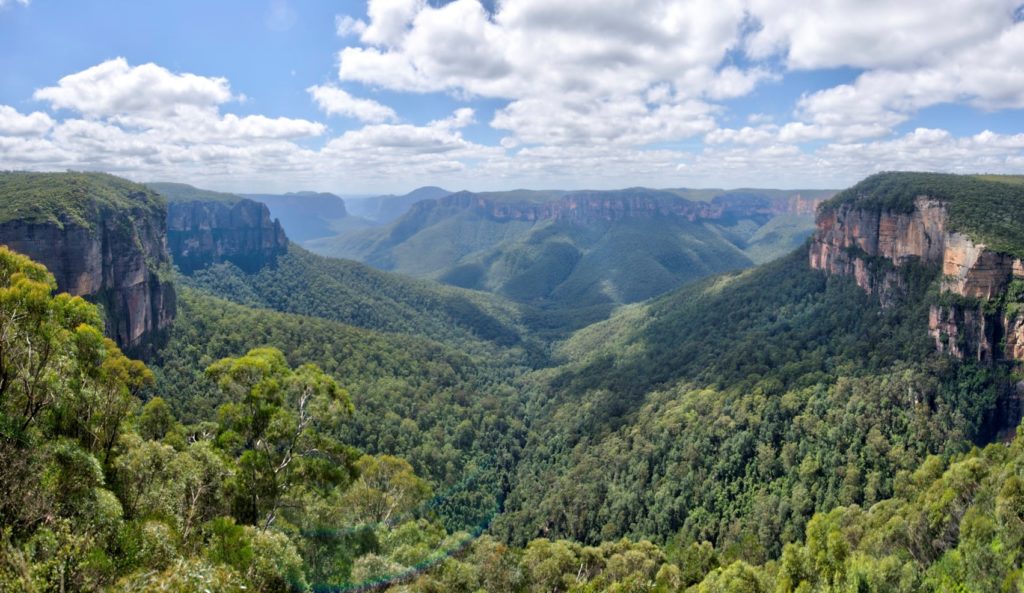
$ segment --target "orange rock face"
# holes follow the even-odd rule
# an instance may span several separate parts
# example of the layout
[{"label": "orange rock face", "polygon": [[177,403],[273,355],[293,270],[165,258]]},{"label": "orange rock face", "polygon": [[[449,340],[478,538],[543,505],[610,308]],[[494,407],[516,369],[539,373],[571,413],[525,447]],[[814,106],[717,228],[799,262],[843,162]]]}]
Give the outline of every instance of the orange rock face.
[{"label": "orange rock face", "polygon": [[[878,295],[884,307],[892,302],[891,293],[899,288],[900,276],[898,269],[913,260],[942,269],[942,291],[987,301],[1001,295],[1014,278],[1024,278],[1024,262],[1007,254],[992,251],[962,234],[949,230],[947,210],[942,202],[925,196],[916,198],[914,212],[908,213],[869,210],[847,205],[819,214],[815,233],[810,246],[809,262],[811,267],[833,274],[849,276],[865,291]],[[991,360],[1002,358],[1024,360],[1024,321],[995,314],[986,314],[981,306],[948,305],[931,307],[929,329],[938,350],[960,358]],[[870,266],[871,258],[885,258],[892,266]]]}]

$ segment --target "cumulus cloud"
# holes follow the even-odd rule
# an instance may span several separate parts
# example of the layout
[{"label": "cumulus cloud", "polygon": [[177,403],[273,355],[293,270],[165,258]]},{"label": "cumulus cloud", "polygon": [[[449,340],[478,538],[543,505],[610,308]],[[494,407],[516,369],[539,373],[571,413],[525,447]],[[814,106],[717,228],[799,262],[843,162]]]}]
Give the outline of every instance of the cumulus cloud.
[{"label": "cumulus cloud", "polygon": [[821,90],[801,98],[797,105],[797,115],[822,137],[870,137],[884,135],[894,126],[908,120],[921,109],[943,103],[963,103],[983,109],[1024,108],[1024,23],[1019,23],[992,38],[952,53],[948,60],[931,66],[904,70],[878,69],[863,73],[852,83]]},{"label": "cumulus cloud", "polygon": [[181,106],[209,107],[224,103],[233,98],[226,79],[205,77],[192,74],[175,74],[153,63],[133,67],[121,56],[60,79],[56,86],[39,89],[34,94],[35,99],[48,102],[54,108],[70,109],[88,116],[105,116],[129,113],[142,113],[158,115],[169,113]]},{"label": "cumulus cloud", "polygon": [[[948,102],[979,110],[1024,109],[1024,23],[1013,13],[1019,0],[906,0],[898,3],[872,0],[660,0],[508,0],[486,4],[480,0],[369,0],[365,18],[340,15],[335,24],[340,40],[336,80],[305,89],[324,114],[350,118],[337,136],[320,140],[328,132],[322,123],[303,119],[230,113],[241,97],[224,78],[171,71],[157,64],[131,65],[121,57],[67,76],[33,95],[49,112],[0,105],[0,168],[101,168],[145,178],[210,179],[213,185],[265,183],[282,190],[306,187],[389,190],[418,183],[440,183],[454,187],[682,185],[842,186],[880,168],[1024,172],[1024,135],[974,130],[960,137],[942,129],[919,127],[907,133],[921,109]],[[394,107],[346,92],[351,83],[408,94],[443,93],[458,104],[449,116],[418,126],[403,120]],[[849,67],[846,84],[806,87],[802,96],[781,108],[769,100],[759,107],[751,95],[770,85],[787,83],[794,71]],[[486,126],[498,140],[485,144],[477,135]],[[764,112],[747,115],[738,104]]]},{"label": "cumulus cloud", "polygon": [[[743,95],[771,74],[765,68],[742,69],[720,64],[734,43],[745,14],[740,0],[640,0],[591,0],[558,4],[543,0],[522,0],[500,3],[493,15],[477,0],[457,0],[437,7],[411,0],[394,1],[370,0],[368,14],[371,20],[361,39],[366,45],[345,47],[339,54],[339,78],[394,90],[412,92],[449,92],[461,97],[495,97],[512,101],[495,116],[492,126],[507,130],[521,142],[579,142],[607,140],[645,142],[683,137],[708,131],[711,110],[699,102],[702,98],[721,99]],[[647,105],[647,97],[653,97],[659,105]]]},{"label": "cumulus cloud", "polygon": [[342,89],[331,85],[315,85],[306,89],[320,108],[328,114],[337,114],[355,118],[361,121],[376,123],[388,121],[396,121],[398,117],[394,110],[373,100],[358,98],[354,97]]},{"label": "cumulus cloud", "polygon": [[747,52],[754,58],[763,58],[782,53],[791,69],[811,69],[850,66],[860,68],[907,68],[945,61],[950,54],[998,35],[1012,19],[1020,0],[907,0],[896,2],[881,0],[834,0],[827,2],[816,0],[748,0],[749,10],[758,27],[746,41]]},{"label": "cumulus cloud", "polygon": [[52,128],[55,122],[49,115],[41,112],[35,112],[25,115],[20,113],[12,107],[5,105],[0,105],[0,135],[19,136],[34,136],[43,134]]}]

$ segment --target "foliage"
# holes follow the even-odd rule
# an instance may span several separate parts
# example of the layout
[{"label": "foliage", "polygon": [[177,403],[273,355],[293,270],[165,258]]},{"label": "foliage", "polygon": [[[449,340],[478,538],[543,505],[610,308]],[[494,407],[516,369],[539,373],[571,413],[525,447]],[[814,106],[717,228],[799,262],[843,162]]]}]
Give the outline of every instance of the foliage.
[{"label": "foliage", "polygon": [[129,213],[141,210],[155,213],[165,208],[164,201],[154,192],[143,186],[109,174],[77,172],[57,173],[0,172],[0,223],[16,220],[37,223],[52,223],[61,228],[66,221],[85,228],[94,228],[101,211],[116,211]]},{"label": "foliage", "polygon": [[288,364],[296,366],[313,361],[351,394],[356,412],[336,433],[336,437],[369,453],[403,456],[419,475],[429,479],[444,496],[431,505],[450,528],[468,529],[482,524],[496,511],[501,493],[500,476],[509,473],[520,455],[526,431],[515,392],[508,386],[512,370],[470,357],[456,349],[421,338],[373,332],[321,319],[247,308],[184,289],[179,302],[179,315],[162,355],[163,363],[157,374],[157,391],[165,394],[177,414],[187,422],[197,424],[214,416],[216,408],[227,400],[201,369],[222,357],[267,345],[287,353]]},{"label": "foliage", "polygon": [[[576,308],[634,302],[662,294],[698,277],[749,266],[751,261],[741,252],[743,240],[677,216],[626,217],[620,220],[587,222],[516,219],[502,220],[473,208],[432,203],[419,205],[390,226],[311,242],[309,247],[321,254],[357,259],[386,270],[437,280],[457,286],[494,292],[520,302],[548,308]],[[513,207],[559,199],[565,192],[520,194],[479,194],[479,199],[495,200],[500,206]],[[631,198],[641,191],[662,200],[679,200],[674,195],[648,190],[628,190]]]},{"label": "foliage", "polygon": [[909,275],[910,293],[903,305],[884,311],[848,279],[828,276],[806,268],[806,250],[751,271],[694,285],[584,331],[561,348],[560,354],[570,357],[560,369],[537,372],[525,380],[535,421],[496,532],[518,543],[545,532],[593,543],[624,535],[665,541],[676,534],[685,541],[711,541],[727,561],[741,559],[754,563],[778,556],[784,543],[798,539],[811,513],[854,502],[869,504],[893,494],[895,473],[911,468],[928,454],[961,452],[972,439],[989,439],[1008,395],[1003,371],[950,363],[948,359],[932,355],[925,331],[927,310],[922,297],[936,279],[934,274]]},{"label": "foliage", "polygon": [[196,273],[188,282],[191,286],[246,305],[323,318],[373,330],[422,336],[457,344],[473,351],[494,354],[497,348],[523,346],[531,353],[539,347],[525,337],[517,308],[504,301],[484,294],[440,286],[384,273],[354,262],[317,256],[290,244],[288,253],[279,257],[276,265],[265,267],[255,274],[246,274],[230,264],[221,264]]}]

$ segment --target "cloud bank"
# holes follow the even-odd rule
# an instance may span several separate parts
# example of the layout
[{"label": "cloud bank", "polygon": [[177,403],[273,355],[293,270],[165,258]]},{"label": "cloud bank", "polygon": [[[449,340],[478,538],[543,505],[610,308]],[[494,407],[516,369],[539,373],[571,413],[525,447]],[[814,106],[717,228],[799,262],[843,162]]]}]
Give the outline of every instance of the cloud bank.
[{"label": "cloud bank", "polygon": [[[0,107],[0,168],[101,168],[139,178],[181,178],[225,188],[276,187],[390,191],[424,183],[445,183],[456,187],[678,185],[842,186],[878,169],[1024,172],[1023,135],[978,129],[963,135],[915,122],[922,112],[944,104],[985,113],[1024,109],[1024,23],[1020,22],[1018,0],[831,0],[580,0],[555,4],[547,0],[504,0],[491,12],[478,0],[455,0],[439,6],[422,0],[370,0],[363,15],[339,15],[333,25],[338,35],[337,70],[332,80],[304,89],[326,121],[231,113],[241,99],[225,77],[207,77],[116,58],[68,75],[33,93],[37,108]],[[409,123],[399,104],[388,105],[363,95],[376,89],[409,98],[439,92],[464,105],[448,117],[421,125]],[[838,68],[848,73],[843,84],[808,85],[789,106],[770,114],[760,113],[756,104],[759,90],[785,88]]]}]

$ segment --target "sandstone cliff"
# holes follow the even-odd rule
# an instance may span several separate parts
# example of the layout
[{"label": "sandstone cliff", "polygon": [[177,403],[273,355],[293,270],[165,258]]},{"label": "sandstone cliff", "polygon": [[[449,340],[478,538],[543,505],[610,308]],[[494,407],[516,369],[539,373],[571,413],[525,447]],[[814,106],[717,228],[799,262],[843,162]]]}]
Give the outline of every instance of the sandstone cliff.
[{"label": "sandstone cliff", "polygon": [[1003,359],[1024,360],[1024,323],[1016,313],[1010,313],[992,304],[1003,298],[1012,280],[1024,277],[1024,262],[1008,254],[992,250],[962,233],[951,230],[947,202],[921,194],[914,200],[912,210],[888,209],[848,202],[821,209],[817,217],[817,229],[810,242],[809,257],[811,267],[835,274],[850,276],[865,291],[878,296],[883,306],[891,306],[901,295],[905,278],[904,268],[913,262],[941,271],[940,301],[930,308],[929,330],[937,349],[957,357],[988,361]]},{"label": "sandstone cliff", "polygon": [[496,200],[486,196],[467,192],[459,192],[439,199],[419,202],[413,205],[408,216],[412,218],[426,214],[435,209],[472,209],[495,220],[512,220],[531,221],[548,220],[565,221],[581,224],[658,216],[678,216],[692,221],[703,220],[717,220],[730,216],[740,218],[758,215],[771,216],[787,213],[810,215],[824,199],[818,198],[804,198],[799,194],[782,196],[775,198],[743,194],[728,194],[717,196],[709,201],[687,200],[669,192],[639,188],[632,190],[606,191],[581,191],[571,192],[556,199],[539,202]]},{"label": "sandstone cliff", "polygon": [[[73,197],[60,195],[67,209],[45,218],[30,214],[0,222],[0,242],[44,264],[56,278],[59,290],[82,296],[103,306],[108,333],[129,355],[147,358],[160,344],[164,331],[176,315],[176,299],[174,287],[168,278],[170,263],[166,248],[165,222],[166,210],[159,198],[139,186],[108,176],[85,174],[8,174],[26,176],[9,184],[8,188],[25,183],[39,183],[33,189],[43,188],[58,193],[67,187],[73,188]],[[117,207],[93,195],[111,191],[120,192]],[[15,190],[1,199],[16,200]]]},{"label": "sandstone cliff", "polygon": [[229,262],[248,272],[254,272],[275,261],[276,257],[287,250],[288,240],[279,222],[271,219],[267,206],[251,200],[240,198],[232,203],[221,201],[172,201],[169,205],[167,228],[169,248],[175,264],[183,273],[188,274],[216,263]]}]

